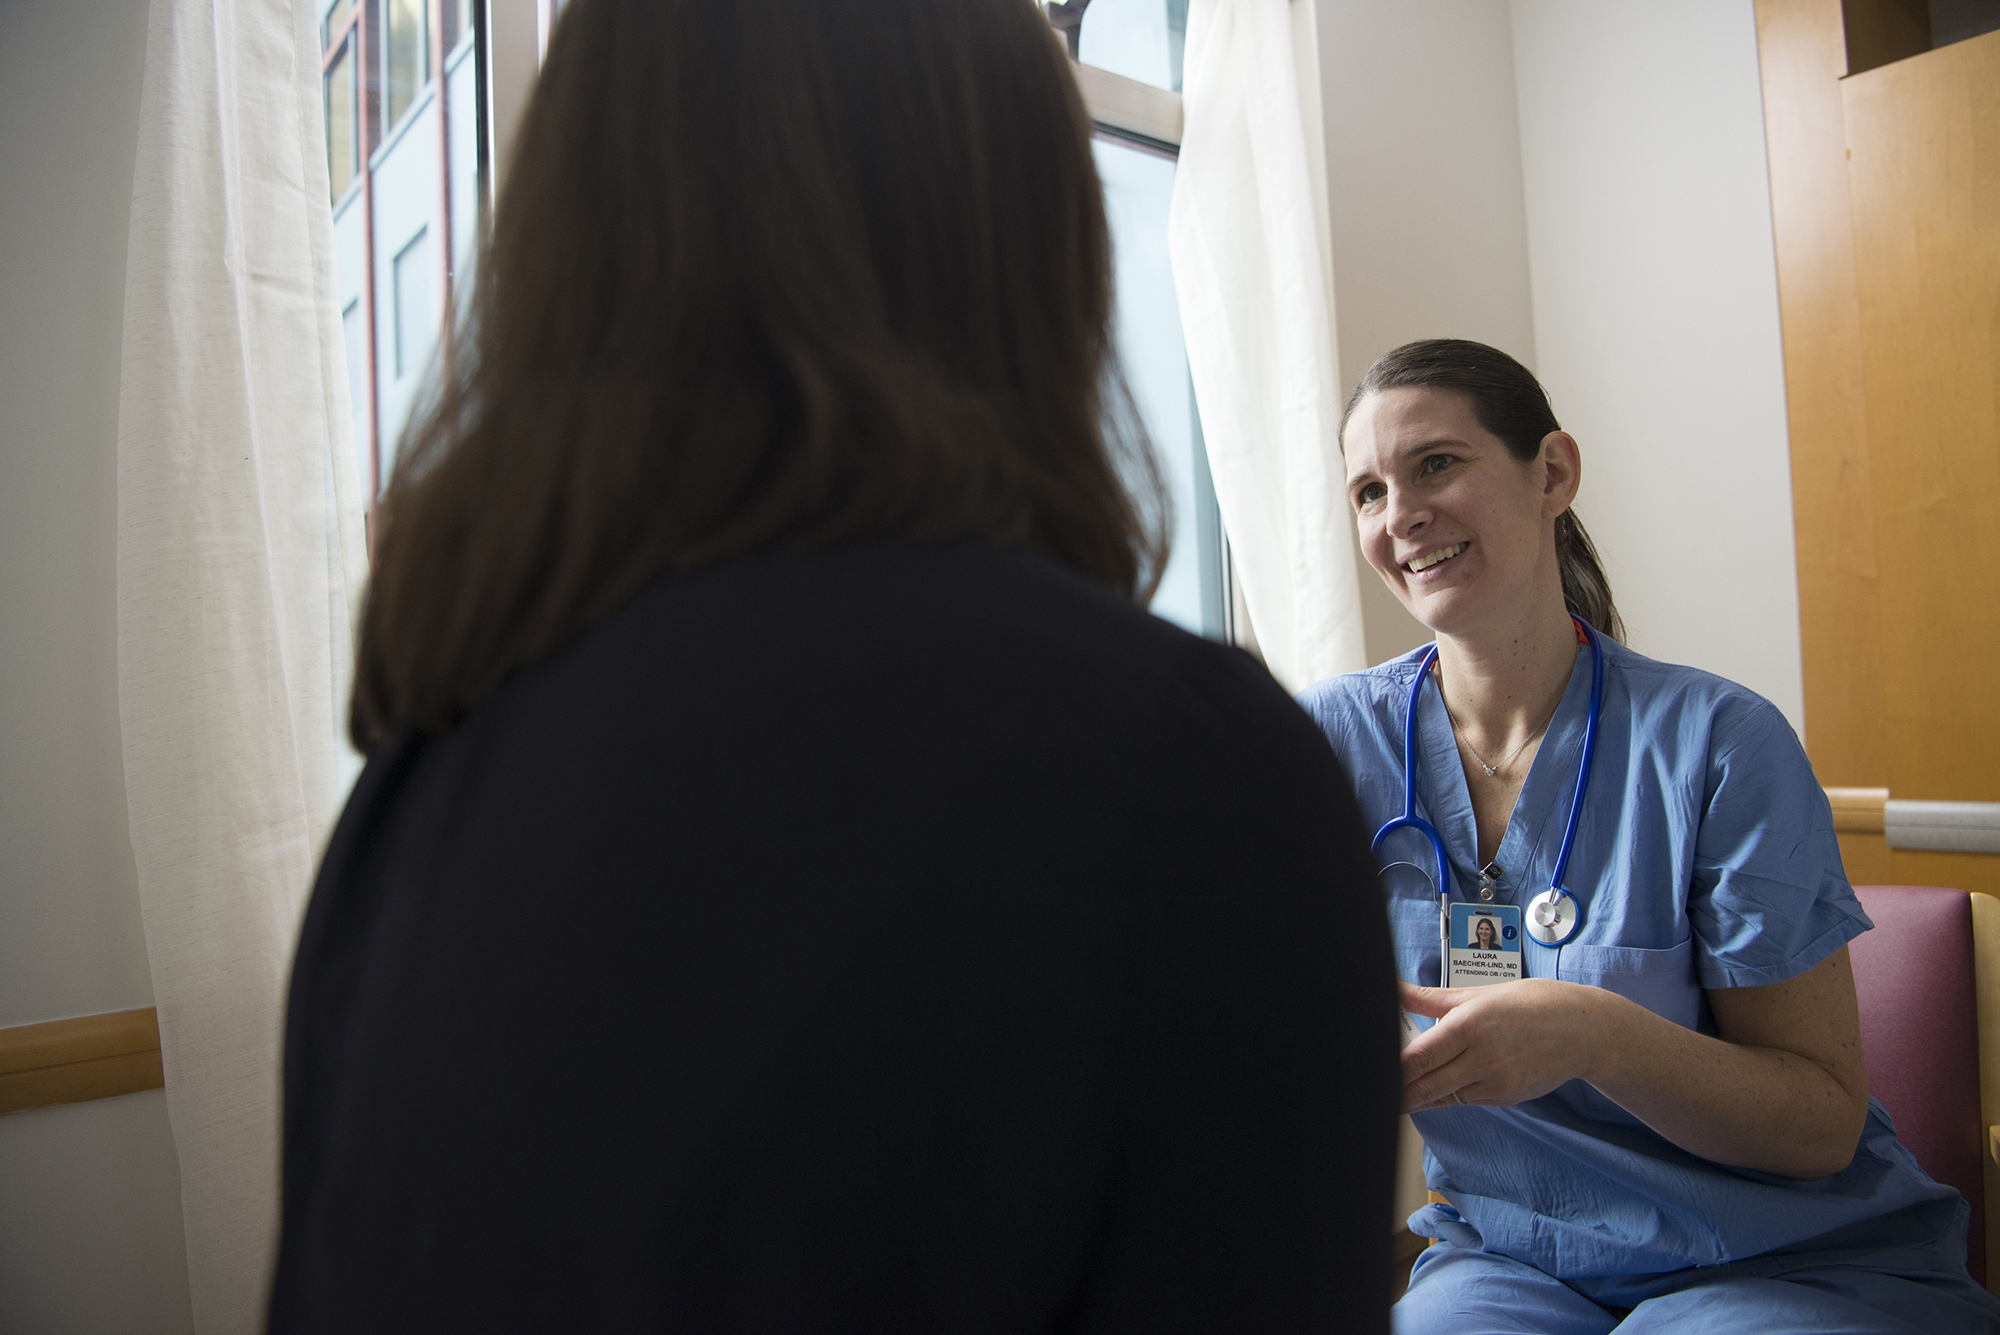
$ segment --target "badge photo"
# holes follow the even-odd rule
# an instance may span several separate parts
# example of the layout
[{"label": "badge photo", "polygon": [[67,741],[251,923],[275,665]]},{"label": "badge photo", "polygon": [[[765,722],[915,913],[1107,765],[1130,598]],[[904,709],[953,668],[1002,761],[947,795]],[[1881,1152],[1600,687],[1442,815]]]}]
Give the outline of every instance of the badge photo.
[{"label": "badge photo", "polygon": [[1472,987],[1516,980],[1523,977],[1521,911],[1517,906],[1480,903],[1461,903],[1450,906],[1450,936],[1449,987]]}]

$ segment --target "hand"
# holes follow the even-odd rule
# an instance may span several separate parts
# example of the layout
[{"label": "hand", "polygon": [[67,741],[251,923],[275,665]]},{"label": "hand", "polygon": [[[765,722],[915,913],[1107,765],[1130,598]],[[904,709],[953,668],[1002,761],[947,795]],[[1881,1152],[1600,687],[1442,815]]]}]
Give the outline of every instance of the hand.
[{"label": "hand", "polygon": [[1398,982],[1402,1004],[1410,1013],[1438,1018],[1438,1023],[1411,1042],[1402,1054],[1403,1106],[1406,1113],[1470,1104],[1510,1106],[1544,1095],[1571,1079],[1587,1078],[1617,1018],[1608,1011],[1623,999],[1596,987],[1543,979],[1526,979],[1475,988],[1443,989]]}]

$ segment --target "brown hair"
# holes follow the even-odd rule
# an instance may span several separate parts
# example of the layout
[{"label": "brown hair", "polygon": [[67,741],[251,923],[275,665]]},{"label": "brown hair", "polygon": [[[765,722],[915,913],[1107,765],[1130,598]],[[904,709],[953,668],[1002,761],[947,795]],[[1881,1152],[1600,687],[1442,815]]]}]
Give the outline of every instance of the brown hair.
[{"label": "brown hair", "polygon": [[382,508],[376,564],[361,627],[349,731],[365,751],[407,728],[442,730],[515,671],[560,649],[659,575],[771,549],[803,551],[869,538],[931,543],[973,537],[1041,552],[1129,598],[1148,592],[1166,558],[1167,500],[1111,356],[1110,244],[1085,113],[1058,41],[1034,6],[1011,0],[573,0],[554,33],[480,264],[466,342],[410,430]]},{"label": "brown hair", "polygon": [[[1466,340],[1436,339],[1404,344],[1372,363],[1347,403],[1339,426],[1342,440],[1349,416],[1367,395],[1405,386],[1452,390],[1466,397],[1481,427],[1499,439],[1514,458],[1524,464],[1538,457],[1544,437],[1561,429],[1546,392],[1533,373],[1515,359],[1490,346]],[[1569,612],[1620,643],[1626,634],[1595,546],[1571,507],[1556,519],[1555,540],[1564,597]]]}]

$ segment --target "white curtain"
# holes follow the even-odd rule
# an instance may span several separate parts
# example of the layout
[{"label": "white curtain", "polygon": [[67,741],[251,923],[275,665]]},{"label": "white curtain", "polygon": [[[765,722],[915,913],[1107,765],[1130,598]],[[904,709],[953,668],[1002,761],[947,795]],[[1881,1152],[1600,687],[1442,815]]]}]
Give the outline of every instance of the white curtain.
[{"label": "white curtain", "polygon": [[118,670],[129,818],[165,1063],[167,1104],[179,1159],[195,1327],[205,1335],[261,1330],[276,1232],[281,1030],[285,984],[301,911],[327,830],[356,765],[342,738],[352,612],[364,574],[364,541],[334,280],[316,23],[310,0],[152,0],[126,278],[119,437]]},{"label": "white curtain", "polygon": [[1257,644],[1276,679],[1292,690],[1365,665],[1359,591],[1337,437],[1342,395],[1338,380],[1330,254],[1325,238],[1327,203],[1318,150],[1321,134],[1311,0],[1191,0],[1183,82],[1184,128],[1169,229],[1170,249],[1188,352],[1216,493]]}]

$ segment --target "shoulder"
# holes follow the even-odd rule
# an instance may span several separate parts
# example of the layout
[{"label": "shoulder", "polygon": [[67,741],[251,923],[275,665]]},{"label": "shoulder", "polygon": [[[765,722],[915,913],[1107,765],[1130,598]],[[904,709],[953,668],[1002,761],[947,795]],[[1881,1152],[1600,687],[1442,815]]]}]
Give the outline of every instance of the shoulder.
[{"label": "shoulder", "polygon": [[1797,737],[1781,711],[1766,698],[1742,684],[1698,668],[1655,660],[1607,638],[1603,639],[1608,677],[1622,683],[1636,721],[1656,736],[1672,736],[1684,742],[1699,741],[1710,756],[1722,755],[1746,744],[1761,746],[1776,741],[1789,741],[1792,748],[1799,749]]},{"label": "shoulder", "polygon": [[1743,685],[1698,669],[1656,662],[1621,646],[1606,644],[1609,675],[1628,689],[1646,754],[1641,769],[1671,769],[1679,805],[1670,819],[1686,833],[1686,912],[1693,928],[1696,979],[1708,989],[1769,985],[1802,974],[1869,926],[1846,878],[1828,800],[1790,723],[1773,703]]},{"label": "shoulder", "polygon": [[883,542],[798,554],[773,554],[661,577],[551,664],[559,670],[607,671],[666,650],[674,661],[713,663],[773,651],[791,654],[770,670],[805,691],[832,672],[863,670],[883,673],[882,681],[919,677],[935,682],[945,672],[963,684],[996,683],[1015,690],[1033,690],[1054,674],[1076,683],[1102,678],[1152,678],[1193,637],[1057,563],[1032,553],[974,542],[927,545]]},{"label": "shoulder", "polygon": [[1432,646],[1426,645],[1374,667],[1325,679],[1299,692],[1295,700],[1315,718],[1371,709],[1382,703],[1405,700],[1418,668]]},{"label": "shoulder", "polygon": [[824,746],[972,766],[978,757],[1036,752],[1069,766],[1136,768],[1138,757],[1208,745],[1234,752],[1249,739],[1311,735],[1310,727],[1261,665],[1240,650],[1203,640],[1044,557],[978,542],[928,545],[874,543],[815,553],[764,556],[660,578],[572,646],[501,689],[461,725],[461,732],[584,738],[616,750],[729,745],[746,756],[752,739],[795,766]]}]

